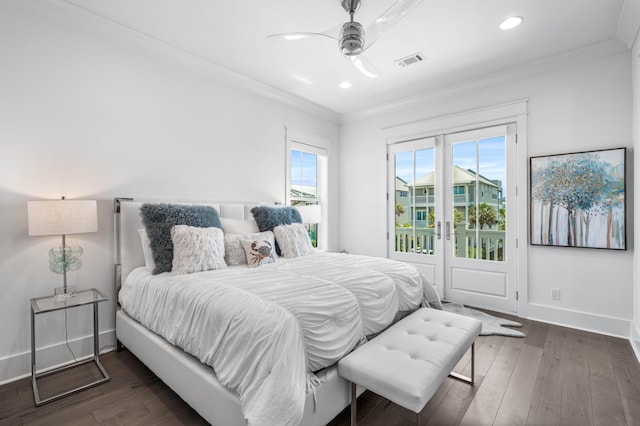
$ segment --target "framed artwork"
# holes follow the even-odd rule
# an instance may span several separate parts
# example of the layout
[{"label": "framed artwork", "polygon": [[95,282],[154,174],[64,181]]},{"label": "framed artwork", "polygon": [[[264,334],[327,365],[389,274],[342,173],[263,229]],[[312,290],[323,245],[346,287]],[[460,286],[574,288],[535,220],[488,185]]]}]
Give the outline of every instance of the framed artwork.
[{"label": "framed artwork", "polygon": [[530,157],[530,234],[531,244],[536,245],[626,250],[626,148],[612,149],[534,157]]}]

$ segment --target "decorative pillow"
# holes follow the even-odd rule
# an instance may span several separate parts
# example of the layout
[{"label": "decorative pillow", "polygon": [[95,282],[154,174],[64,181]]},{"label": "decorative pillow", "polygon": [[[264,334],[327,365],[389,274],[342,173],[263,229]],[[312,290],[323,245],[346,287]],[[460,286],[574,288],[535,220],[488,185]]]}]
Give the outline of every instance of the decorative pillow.
[{"label": "decorative pillow", "polygon": [[221,229],[213,227],[203,228],[184,225],[175,225],[171,231],[171,235],[173,246],[172,275],[187,274],[196,272],[226,268],[227,266],[224,260],[224,235]]},{"label": "decorative pillow", "polygon": [[272,230],[277,226],[286,224],[297,223],[302,223],[302,219],[298,210],[293,207],[282,207],[258,206],[251,209],[251,213],[252,213],[260,231],[262,232]]},{"label": "decorative pillow", "polygon": [[[272,231],[277,226],[295,223],[302,223],[302,219],[298,210],[293,207],[282,207],[262,206],[258,206],[251,209],[251,213],[252,213],[260,231]],[[281,253],[279,245],[276,239],[276,252],[279,256]]]},{"label": "decorative pillow", "polygon": [[164,204],[143,204],[140,209],[143,223],[145,227],[148,238],[149,238],[155,264],[153,274],[171,271],[173,256],[173,245],[171,239],[171,228],[175,225],[186,225],[198,227],[214,227],[221,228],[218,212],[213,207],[207,206],[195,206]]},{"label": "decorative pillow", "polygon": [[281,251],[281,255],[285,258],[293,258],[303,256],[314,251],[308,232],[302,224],[294,223],[295,224],[283,225],[275,227],[273,231]]},{"label": "decorative pillow", "polygon": [[253,268],[275,262],[276,258],[274,244],[265,239],[258,239],[244,240],[240,240],[245,252],[248,263],[248,267]]},{"label": "decorative pillow", "polygon": [[273,232],[267,230],[267,232],[238,234],[224,234],[225,254],[225,262],[230,266],[242,265],[247,264],[247,257],[244,249],[241,243],[241,240],[265,240],[271,243],[275,248],[275,240]]},{"label": "decorative pillow", "polygon": [[138,230],[139,236],[140,236],[143,254],[145,261],[145,267],[153,269],[155,268],[155,263],[153,257],[152,251],[150,245],[150,241],[144,228]]},{"label": "decorative pillow", "polygon": [[227,218],[221,217],[220,220],[223,230],[225,234],[244,234],[255,233],[259,232],[258,225],[254,219],[246,220]]}]

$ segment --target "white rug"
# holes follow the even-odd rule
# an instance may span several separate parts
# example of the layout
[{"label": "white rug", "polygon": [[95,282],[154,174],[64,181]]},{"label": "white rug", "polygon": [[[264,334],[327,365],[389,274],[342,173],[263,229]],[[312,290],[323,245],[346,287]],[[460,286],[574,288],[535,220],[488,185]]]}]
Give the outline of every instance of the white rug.
[{"label": "white rug", "polygon": [[482,312],[478,310],[466,307],[462,304],[457,302],[443,302],[442,304],[445,311],[454,313],[478,319],[482,322],[482,329],[479,335],[500,335],[514,337],[526,337],[523,333],[519,331],[504,327],[504,326],[517,327],[523,326],[517,322],[501,318]]}]

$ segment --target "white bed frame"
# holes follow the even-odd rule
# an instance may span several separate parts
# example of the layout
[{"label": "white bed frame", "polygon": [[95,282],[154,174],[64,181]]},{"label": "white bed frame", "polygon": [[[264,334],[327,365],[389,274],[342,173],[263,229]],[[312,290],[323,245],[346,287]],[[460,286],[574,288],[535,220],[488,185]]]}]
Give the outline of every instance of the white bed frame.
[{"label": "white bed frame", "polygon": [[[168,342],[163,338],[147,329],[118,307],[116,313],[116,336],[119,348],[126,347],[207,421],[216,426],[233,426],[247,425],[241,410],[239,398],[220,384],[212,368]],[[118,292],[125,277],[135,268],[145,264],[138,229],[143,228],[139,210],[143,202],[127,198],[115,198],[114,203],[115,237],[115,264],[116,292]],[[303,421],[302,425],[325,425],[350,404],[350,386],[347,381],[338,376],[336,364],[316,374],[322,383],[315,387],[315,399],[313,392],[307,391]],[[261,203],[248,204],[230,203],[195,203],[173,202],[190,205],[194,204],[214,206],[222,217],[237,219],[248,219],[252,217],[250,212],[251,208]],[[172,202],[155,200],[146,202]],[[358,388],[358,395],[365,390]]]}]

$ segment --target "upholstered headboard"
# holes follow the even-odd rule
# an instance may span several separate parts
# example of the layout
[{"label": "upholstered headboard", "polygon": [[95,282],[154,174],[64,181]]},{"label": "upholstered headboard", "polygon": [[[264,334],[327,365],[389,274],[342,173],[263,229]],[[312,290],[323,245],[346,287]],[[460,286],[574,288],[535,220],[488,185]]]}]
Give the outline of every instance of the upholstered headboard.
[{"label": "upholstered headboard", "polygon": [[164,200],[137,201],[127,198],[114,198],[115,240],[115,265],[116,291],[118,291],[123,280],[133,269],[144,265],[144,257],[138,230],[144,228],[140,214],[140,208],[143,204],[156,202],[189,205],[202,205],[215,207],[221,218],[228,218],[244,220],[252,219],[251,209],[257,205],[274,204],[272,203],[238,203],[186,202],[175,202]]}]

